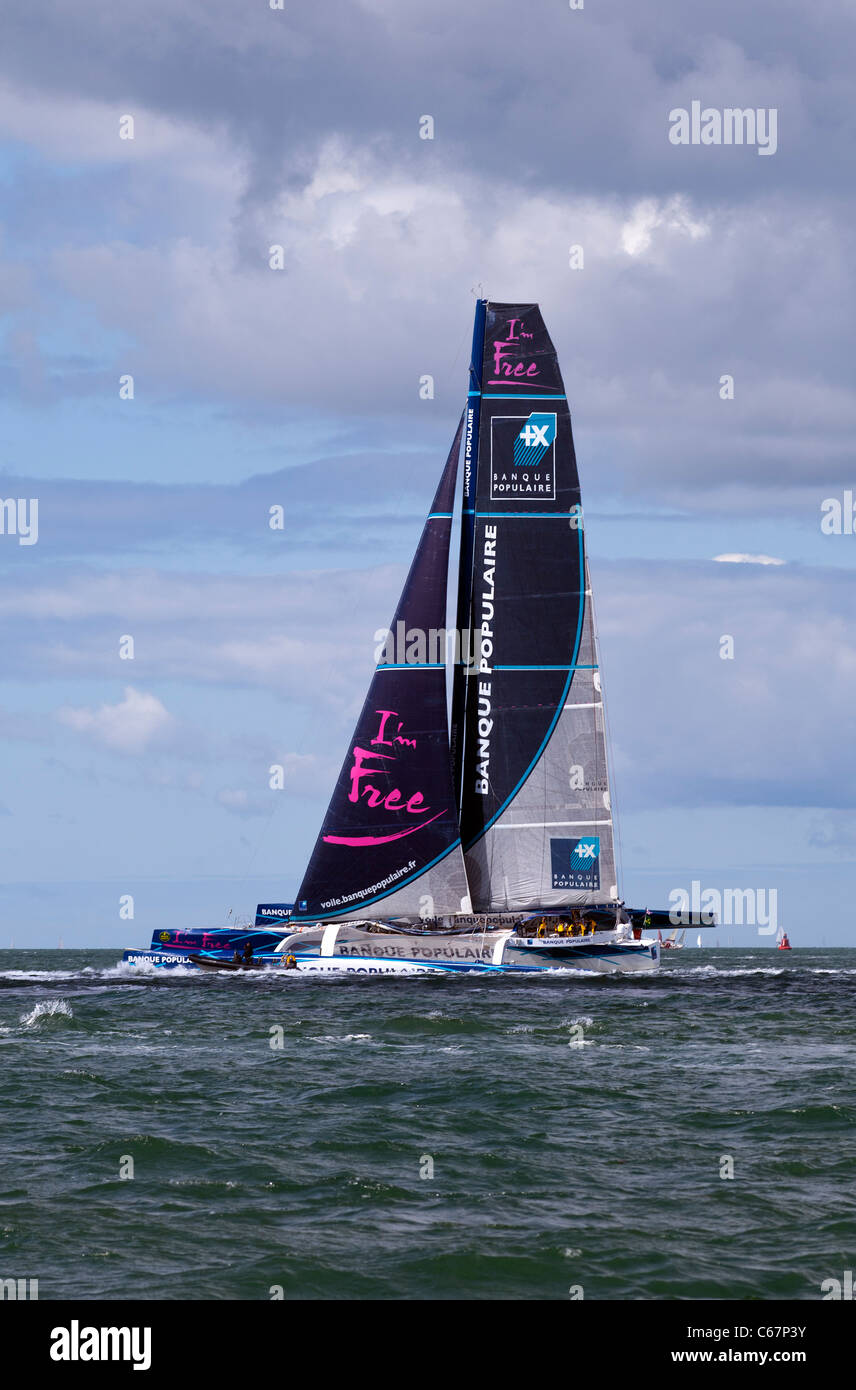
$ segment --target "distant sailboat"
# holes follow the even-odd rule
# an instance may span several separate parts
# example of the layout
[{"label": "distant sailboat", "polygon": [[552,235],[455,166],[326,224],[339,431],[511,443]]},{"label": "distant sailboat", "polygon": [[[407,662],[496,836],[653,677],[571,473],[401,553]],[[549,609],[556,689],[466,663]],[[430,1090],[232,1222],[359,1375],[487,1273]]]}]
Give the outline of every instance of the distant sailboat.
[{"label": "distant sailboat", "polygon": [[673,950],[684,949],[686,932],[675,929],[669,936],[663,938],[662,933],[658,930],[658,939],[663,950]]},{"label": "distant sailboat", "polygon": [[[652,916],[626,910],[619,896],[601,675],[570,413],[555,350],[536,304],[502,304],[477,302],[468,398],[389,631],[294,904],[259,904],[255,924],[255,956],[302,971],[377,973],[657,970],[661,943],[646,933]],[[196,965],[239,967],[240,933],[231,928],[216,934],[159,932],[150,952],[127,952],[126,960],[192,954]],[[449,555],[459,454],[464,472],[457,602],[459,653],[454,663],[450,728],[446,694],[446,648],[430,650],[429,634],[445,633]],[[278,928],[278,946],[258,940]]]}]

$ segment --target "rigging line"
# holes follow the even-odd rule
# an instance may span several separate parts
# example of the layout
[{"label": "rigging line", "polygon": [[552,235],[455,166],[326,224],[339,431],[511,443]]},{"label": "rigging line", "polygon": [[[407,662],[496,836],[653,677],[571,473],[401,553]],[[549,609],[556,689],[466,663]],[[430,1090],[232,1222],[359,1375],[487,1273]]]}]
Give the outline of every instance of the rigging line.
[{"label": "rigging line", "polygon": [[243,875],[239,882],[238,893],[242,894],[267,832],[279,808],[277,800],[273,804],[247,864]]},{"label": "rigging line", "polygon": [[[616,860],[616,888],[619,898],[623,897],[620,889],[623,872],[623,849],[621,833],[620,799],[618,795],[616,776],[616,763],[612,738],[612,731],[604,689],[603,672],[595,608],[592,595],[590,601],[594,650],[596,658],[601,670],[601,688],[600,693],[603,710],[607,763],[605,770],[605,778],[608,788],[610,788],[609,770],[612,769],[612,781],[610,795],[615,797],[615,804],[610,806],[610,813],[613,824],[613,847],[617,847]],[[591,590],[591,580],[588,574],[587,585]],[[586,556],[586,568],[588,571],[588,560]]]}]

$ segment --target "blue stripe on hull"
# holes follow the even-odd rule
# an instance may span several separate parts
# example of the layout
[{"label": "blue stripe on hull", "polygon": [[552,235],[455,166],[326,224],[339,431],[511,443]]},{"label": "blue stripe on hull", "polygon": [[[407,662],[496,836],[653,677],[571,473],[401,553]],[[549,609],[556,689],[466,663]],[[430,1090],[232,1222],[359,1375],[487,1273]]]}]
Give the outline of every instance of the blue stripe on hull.
[{"label": "blue stripe on hull", "polygon": [[[401,965],[415,967],[428,973],[496,973],[500,974],[519,973],[554,973],[563,969],[586,968],[581,965],[576,966],[572,957],[564,960],[551,959],[550,964],[528,965],[508,962],[498,965],[487,962],[436,962],[408,958],[321,957],[305,958],[333,969],[337,968],[352,973],[361,973],[364,968]],[[617,962],[620,954],[625,956],[630,953],[602,952],[592,952],[585,953],[585,959]],[[646,961],[651,959],[647,952],[637,952],[633,955],[642,956]],[[359,959],[360,965],[354,965]]]}]

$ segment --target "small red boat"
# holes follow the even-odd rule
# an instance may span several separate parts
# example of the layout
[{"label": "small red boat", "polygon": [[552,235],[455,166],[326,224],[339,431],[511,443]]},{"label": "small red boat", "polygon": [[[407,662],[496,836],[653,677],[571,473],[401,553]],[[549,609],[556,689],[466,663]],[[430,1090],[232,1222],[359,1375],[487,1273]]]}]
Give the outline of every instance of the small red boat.
[{"label": "small red boat", "polygon": [[777,949],[782,950],[791,950],[792,948],[786,932],[783,932],[780,940],[777,945]]}]

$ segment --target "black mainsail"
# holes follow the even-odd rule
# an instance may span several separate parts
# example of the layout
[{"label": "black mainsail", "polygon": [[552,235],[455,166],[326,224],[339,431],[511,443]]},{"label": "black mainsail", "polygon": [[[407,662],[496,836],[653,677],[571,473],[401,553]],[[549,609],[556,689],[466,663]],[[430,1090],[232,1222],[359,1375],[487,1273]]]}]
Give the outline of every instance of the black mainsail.
[{"label": "black mainsail", "polygon": [[[391,639],[373,678],[291,916],[291,922],[358,919],[367,915],[424,918],[470,911],[452,770],[447,709],[445,632],[449,549],[458,462],[463,426],[462,418],[391,626]],[[432,632],[437,650],[430,650]]]},{"label": "black mainsail", "polygon": [[617,891],[600,676],[585,555],[579,485],[569,410],[557,357],[537,305],[485,303],[482,310],[484,328],[480,380],[469,395],[478,405],[478,457],[470,483],[472,538],[460,574],[474,640],[475,664],[457,667],[453,710],[464,709],[460,822],[474,913],[512,912],[616,901]]}]

